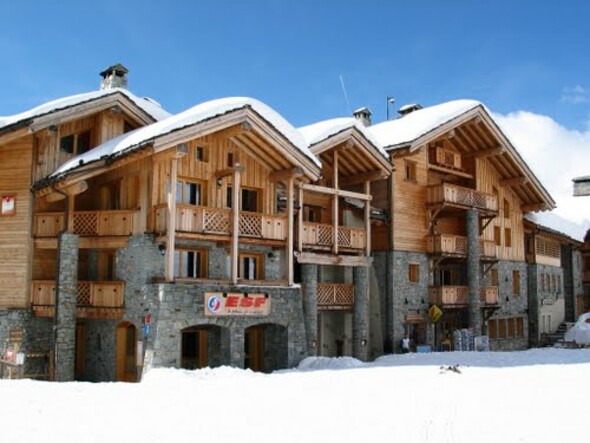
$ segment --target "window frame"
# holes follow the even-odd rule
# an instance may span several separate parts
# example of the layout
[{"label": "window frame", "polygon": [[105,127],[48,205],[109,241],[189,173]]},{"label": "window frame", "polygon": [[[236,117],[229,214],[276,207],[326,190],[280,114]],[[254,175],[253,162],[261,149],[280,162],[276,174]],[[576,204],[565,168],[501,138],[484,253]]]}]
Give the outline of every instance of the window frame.
[{"label": "window frame", "polygon": [[[204,248],[179,248],[174,251],[174,278],[204,279],[208,278],[208,249]],[[191,273],[185,266],[189,266],[189,254],[195,255],[192,259],[193,264]],[[197,262],[197,256],[200,257]],[[181,270],[186,271],[181,273]],[[187,275],[181,275],[185,273]]]},{"label": "window frame", "polygon": [[[241,280],[255,281],[264,280],[264,254],[260,253],[248,252],[239,252],[238,259],[238,279]],[[244,259],[252,259],[255,265],[254,272],[254,278],[250,278],[245,276],[244,274],[246,270],[244,264]]]},{"label": "window frame", "polygon": [[419,283],[420,279],[419,270],[420,272],[420,267],[419,263],[409,263],[408,266],[408,282],[411,283]]}]

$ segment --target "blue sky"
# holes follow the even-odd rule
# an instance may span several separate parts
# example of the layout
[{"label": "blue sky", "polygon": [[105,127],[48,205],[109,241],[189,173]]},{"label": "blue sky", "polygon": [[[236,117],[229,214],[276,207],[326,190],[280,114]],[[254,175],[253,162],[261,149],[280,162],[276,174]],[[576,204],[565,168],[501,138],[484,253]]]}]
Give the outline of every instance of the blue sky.
[{"label": "blue sky", "polygon": [[[99,70],[120,61],[130,69],[130,89],[137,94],[153,97],[174,113],[209,99],[233,95],[254,96],[275,108],[296,126],[348,114],[350,109],[367,106],[373,111],[375,121],[385,120],[387,95],[397,97],[392,111],[403,104],[417,102],[425,106],[457,98],[476,98],[501,114],[521,109],[548,116],[568,128],[585,130],[590,119],[590,69],[588,56],[590,1],[395,1],[301,0],[164,2],[107,0],[91,2],[73,1],[31,1],[23,2],[0,0],[0,49],[4,60],[0,74],[0,115],[10,115],[54,98],[97,89]],[[343,77],[350,105],[345,100],[339,76]]]}]

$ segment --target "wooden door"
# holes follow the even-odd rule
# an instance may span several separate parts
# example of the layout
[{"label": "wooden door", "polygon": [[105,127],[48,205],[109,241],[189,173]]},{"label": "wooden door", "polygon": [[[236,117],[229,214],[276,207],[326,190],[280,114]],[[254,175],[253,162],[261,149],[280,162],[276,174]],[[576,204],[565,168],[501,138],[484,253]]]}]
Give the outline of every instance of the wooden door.
[{"label": "wooden door", "polygon": [[200,327],[202,328],[190,328],[182,332],[181,355],[181,367],[185,369],[197,369],[209,366],[208,353],[208,342],[209,334],[206,328]]},{"label": "wooden door", "polygon": [[75,358],[75,380],[82,380],[84,376],[85,368],[85,346],[86,328],[84,323],[77,323],[76,326]]},{"label": "wooden door", "polygon": [[136,327],[132,324],[128,322],[123,322],[118,326],[117,331],[117,380],[133,382],[137,380],[136,375],[137,356],[136,355],[136,346],[137,336]]},{"label": "wooden door", "polygon": [[251,369],[259,372],[264,371],[264,328],[261,326],[254,326],[246,329],[245,334],[244,348],[245,352],[245,363],[244,365],[246,369]]}]

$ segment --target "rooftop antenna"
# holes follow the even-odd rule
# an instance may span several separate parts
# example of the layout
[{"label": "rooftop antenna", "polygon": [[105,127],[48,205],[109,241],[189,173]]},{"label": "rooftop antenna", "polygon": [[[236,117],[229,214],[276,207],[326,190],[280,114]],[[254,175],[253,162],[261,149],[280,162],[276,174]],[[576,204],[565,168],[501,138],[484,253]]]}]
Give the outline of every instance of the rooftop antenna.
[{"label": "rooftop antenna", "polygon": [[343,92],[348,109],[348,115],[351,115],[352,113],[347,94],[344,83],[342,75],[340,75],[340,80]]},{"label": "rooftop antenna", "polygon": [[389,113],[390,104],[392,105],[395,103],[396,99],[392,96],[387,96],[387,101],[386,105],[387,109],[386,110],[386,120],[388,121],[390,118],[390,111]]}]

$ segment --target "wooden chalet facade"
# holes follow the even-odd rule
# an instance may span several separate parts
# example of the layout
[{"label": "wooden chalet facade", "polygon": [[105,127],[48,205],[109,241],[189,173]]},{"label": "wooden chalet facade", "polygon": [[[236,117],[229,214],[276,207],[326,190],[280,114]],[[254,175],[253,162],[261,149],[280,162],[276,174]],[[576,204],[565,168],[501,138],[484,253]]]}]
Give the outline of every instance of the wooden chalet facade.
[{"label": "wooden chalet facade", "polygon": [[[335,119],[296,129],[272,109],[255,99],[233,98],[209,101],[172,117],[151,101],[135,97],[125,89],[127,69],[117,64],[102,72],[102,91],[58,100],[9,119],[0,117],[0,190],[3,212],[0,221],[0,350],[17,347],[28,356],[25,373],[45,373],[33,356],[51,356],[55,380],[136,380],[144,369],[157,366],[195,368],[225,364],[265,371],[294,366],[309,355],[337,356],[350,355],[365,361],[396,349],[401,338],[409,334],[413,347],[452,348],[451,331],[468,327],[489,335],[511,319],[512,340],[492,340],[492,348],[523,348],[528,337],[527,266],[524,213],[554,207],[554,202],[480,103],[456,102],[411,112],[398,119],[367,127],[353,118]],[[400,141],[398,128],[408,125],[420,131]],[[443,315],[435,322],[427,313],[435,306]]]}]

